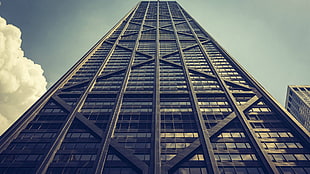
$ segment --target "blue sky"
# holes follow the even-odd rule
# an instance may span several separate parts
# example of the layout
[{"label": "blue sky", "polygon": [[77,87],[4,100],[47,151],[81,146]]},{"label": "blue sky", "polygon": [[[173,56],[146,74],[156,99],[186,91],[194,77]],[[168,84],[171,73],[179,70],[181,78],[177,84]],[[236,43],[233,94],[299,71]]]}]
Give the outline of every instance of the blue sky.
[{"label": "blue sky", "polygon": [[[255,1],[237,0],[179,0],[179,2],[204,28],[211,35],[251,74],[282,104],[284,103],[287,85],[303,85],[310,84],[310,19],[310,0],[259,0]],[[17,26],[22,32],[22,48],[26,56],[42,66],[49,87],[56,81],[102,37],[110,29],[133,7],[137,4],[138,0],[52,0],[1,0],[0,16],[6,19],[8,23]]]}]

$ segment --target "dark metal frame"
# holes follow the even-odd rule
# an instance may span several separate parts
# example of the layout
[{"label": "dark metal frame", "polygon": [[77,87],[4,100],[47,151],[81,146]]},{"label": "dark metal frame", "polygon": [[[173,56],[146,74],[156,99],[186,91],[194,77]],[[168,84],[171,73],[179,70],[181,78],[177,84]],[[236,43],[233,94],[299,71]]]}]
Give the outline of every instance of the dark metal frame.
[{"label": "dark metal frame", "polygon": [[[224,50],[193,18],[188,19],[186,15],[190,16],[178,5],[177,6],[182,16],[177,17],[185,21],[177,22],[173,20],[171,9],[169,2],[163,2],[157,1],[156,16],[156,27],[145,24],[146,17],[151,1],[150,1],[146,7],[144,16],[141,23],[137,22],[131,21],[141,2],[136,5],[125,17],[102,38],[58,81],[17,121],[1,136],[0,143],[0,153],[4,151],[9,145],[18,135],[35,117],[44,106],[50,99],[54,101],[64,108],[69,114],[61,128],[57,133],[57,137],[48,151],[40,165],[37,169],[35,173],[46,173],[48,168],[61,145],[74,119],[77,119],[90,129],[96,135],[101,138],[101,150],[95,161],[96,166],[93,172],[98,174],[103,172],[106,159],[109,148],[113,148],[121,156],[136,168],[139,172],[144,174],[151,173],[157,174],[162,173],[168,174],[176,170],[179,164],[185,161],[201,147],[205,157],[205,165],[208,173],[219,173],[218,163],[215,159],[214,151],[211,142],[211,138],[216,135],[228,125],[235,120],[239,121],[263,165],[266,173],[279,173],[277,167],[263,147],[261,140],[257,137],[246,116],[245,112],[262,99],[266,101],[268,105],[272,106],[293,129],[302,141],[309,145],[310,143],[310,133],[300,126],[293,117],[276,102],[267,91]],[[122,103],[130,75],[132,69],[137,68],[151,62],[155,62],[153,96],[152,100],[153,104],[151,148],[151,157],[149,165],[139,159],[130,151],[125,148],[116,140],[111,138],[115,130]],[[163,164],[161,161],[161,127],[160,96],[167,94],[160,91],[160,62],[179,68],[184,73],[190,100],[198,131],[199,136],[189,147],[185,148],[183,152],[178,154],[173,158]],[[125,73],[119,93],[116,96],[114,108],[110,117],[106,131],[104,131],[87,119],[80,111],[89,93],[96,93],[91,91],[97,80],[103,78],[108,78],[112,76],[123,72]],[[223,92],[208,92],[214,94],[224,94],[233,110],[230,114],[212,128],[207,129],[205,123],[198,101],[197,93],[195,92],[192,81],[190,77],[190,72],[209,78],[216,80],[219,84]],[[91,56],[101,45],[104,42],[113,45],[106,58],[96,73],[91,79],[82,81],[68,86],[63,87],[72,77],[75,73]],[[244,77],[247,82],[251,84],[250,87],[221,77],[203,44],[211,41],[216,47],[234,67]],[[213,74],[210,74],[187,66],[184,56],[185,51],[194,47],[198,47],[201,51]],[[127,50],[131,53],[129,62],[127,66],[101,76],[105,68],[114,51],[118,47]],[[142,33],[148,31],[156,31],[156,52],[154,56],[144,52],[138,51],[139,42],[142,36]],[[174,34],[177,46],[177,50],[173,51],[162,56],[160,54],[160,31],[166,31]],[[59,95],[72,88],[80,85],[87,85],[87,87],[80,96],[75,106],[68,105]],[[120,45],[119,42],[130,24],[136,24],[140,26],[139,31],[125,35],[138,35],[133,49]],[[242,105],[238,105],[231,91],[229,90],[228,85],[234,85],[246,90],[253,92],[253,97]],[[168,8],[170,20],[171,24],[160,27],[160,4],[166,4]],[[182,49],[179,35],[184,35],[193,37],[196,43]],[[114,42],[108,41],[109,36],[123,23],[126,23],[123,29]],[[196,34],[191,22],[192,20],[208,37],[201,41],[201,37]],[[175,26],[182,23],[187,24],[192,34],[178,31]],[[133,64],[136,53],[142,55],[149,59],[137,64]],[[179,54],[180,58],[181,64],[165,59],[174,54]],[[143,26],[152,27],[143,31]],[[166,29],[167,26],[171,26],[174,30]]]}]

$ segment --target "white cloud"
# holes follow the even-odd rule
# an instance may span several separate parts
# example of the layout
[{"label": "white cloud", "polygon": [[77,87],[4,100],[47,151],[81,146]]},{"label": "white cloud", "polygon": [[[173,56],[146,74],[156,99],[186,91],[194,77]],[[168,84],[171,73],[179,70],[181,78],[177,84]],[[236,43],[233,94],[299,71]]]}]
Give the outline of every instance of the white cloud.
[{"label": "white cloud", "polygon": [[22,40],[21,39],[21,32],[19,28],[10,24],[7,24],[4,18],[0,17],[0,135],[29,107],[46,91],[46,87],[47,83],[40,65],[36,64],[31,60],[25,57],[24,58],[24,53],[21,47]]}]

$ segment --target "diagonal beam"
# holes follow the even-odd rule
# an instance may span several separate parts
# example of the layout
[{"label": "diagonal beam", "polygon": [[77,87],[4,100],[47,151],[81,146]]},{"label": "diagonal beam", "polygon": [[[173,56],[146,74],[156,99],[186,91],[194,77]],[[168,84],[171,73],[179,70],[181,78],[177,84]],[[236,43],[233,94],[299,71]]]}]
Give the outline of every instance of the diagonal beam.
[{"label": "diagonal beam", "polygon": [[210,137],[211,137],[217,133],[221,130],[231,122],[238,117],[236,116],[235,112],[233,112],[230,114],[222,120],[215,125],[215,126],[208,130],[205,130],[209,132]]},{"label": "diagonal beam", "polygon": [[[166,170],[169,170],[174,167],[191,154],[201,145],[199,139],[197,139],[188,147],[181,152],[176,155],[176,156],[166,163],[166,165],[164,166]],[[226,117],[226,118],[222,120],[215,126],[210,129],[204,131],[208,131],[210,136],[211,137],[217,133],[221,130],[237,117],[235,113],[234,112],[230,114]],[[261,98],[261,95],[260,95],[252,97],[247,103],[246,103],[241,106],[243,112],[246,110],[255,103]]]},{"label": "diagonal beam", "polygon": [[[238,86],[247,90],[252,90],[252,88],[244,85],[242,84],[237,83],[237,82],[226,79],[223,79],[224,81],[230,84],[232,84]],[[190,71],[196,73],[198,73],[202,75],[211,77],[216,78],[216,76],[212,74],[209,74],[205,72],[192,68],[188,68],[189,70]]]},{"label": "diagonal beam", "polygon": [[[115,45],[119,47],[127,50],[133,52],[133,49],[127,47],[117,44]],[[138,51],[134,51],[137,53],[143,55],[147,57],[151,58],[154,56],[149,55],[149,54]]]},{"label": "diagonal beam", "polygon": [[[172,24],[166,24],[168,25],[164,25],[160,27],[159,28],[159,29],[163,29],[165,27],[172,26]],[[178,24],[185,23],[187,21],[181,21],[183,22],[174,23],[177,25]]]},{"label": "diagonal beam", "polygon": [[[98,76],[98,78],[102,78],[113,75],[120,72],[124,71],[128,68],[125,68],[118,70],[114,72],[113,72],[103,75]],[[136,64],[131,66],[132,69],[143,65],[151,62],[154,61],[154,58],[150,59],[149,59],[140,63]]]},{"label": "diagonal beam", "polygon": [[68,104],[62,99],[58,96],[56,95],[52,96],[51,98],[64,108],[66,110],[69,112],[71,111],[72,107]]},{"label": "diagonal beam", "polygon": [[144,32],[156,30],[156,28],[149,28],[151,29],[142,30],[141,32],[143,33]]},{"label": "diagonal beam", "polygon": [[[98,78],[103,78],[108,77],[121,72],[126,70],[128,68],[124,68],[117,70],[103,75],[99,75]],[[60,89],[61,91],[64,90],[69,89],[76,86],[86,83],[90,81],[91,81],[91,79],[87,79],[89,80],[86,80],[73,84],[69,86],[63,87],[65,88]],[[140,63],[133,65],[132,68],[135,68],[143,65],[148,63],[155,60],[154,59],[154,58],[150,59],[149,59]]]},{"label": "diagonal beam", "polygon": [[[121,145],[115,140],[113,139],[110,144],[113,148],[123,156],[135,166],[143,171],[147,171],[148,170],[148,166],[142,161],[132,154],[132,152],[128,150]],[[104,139],[104,131],[103,131],[96,125],[85,117],[82,113],[78,112],[76,114],[76,118],[80,121],[88,128],[99,137],[102,139],[103,137]],[[60,105],[68,111],[69,111],[73,108],[62,99],[58,96],[57,97],[56,95],[51,97]],[[148,172],[143,172],[146,173]]]},{"label": "diagonal beam", "polygon": [[[76,114],[76,118],[80,121],[94,133],[98,136],[98,137],[103,138],[104,132],[103,133],[102,129],[98,128],[95,124],[87,119],[82,113],[78,112]],[[73,108],[68,104],[64,101],[64,100],[59,97],[59,96],[56,95],[52,97],[55,101],[68,111],[69,111]]]},{"label": "diagonal beam", "polygon": [[[143,25],[142,24],[138,22],[134,21],[129,21],[130,24],[135,24],[139,26]],[[137,19],[137,18],[136,17],[136,19]]]},{"label": "diagonal beam", "polygon": [[[205,72],[191,68],[187,68],[188,70],[192,72],[201,74],[202,75],[207,76],[207,77],[216,79],[216,76],[212,74],[209,74]],[[250,88],[246,86],[245,86],[242,84],[240,84],[236,82],[225,79],[224,80],[225,82],[236,85],[240,87],[244,88],[248,90],[252,90],[252,88]],[[160,61],[162,61],[178,67],[182,67],[182,66],[178,64],[168,60],[164,59],[160,59]]]},{"label": "diagonal beam", "polygon": [[130,33],[122,35],[122,37],[125,37],[133,35],[138,34],[137,32],[134,32]]},{"label": "diagonal beam", "polygon": [[[181,20],[185,20],[181,17],[175,16],[172,16],[172,18],[176,18]],[[170,16],[169,15],[169,17],[170,17]]]},{"label": "diagonal beam", "polygon": [[113,139],[112,139],[110,143],[110,146],[124,157],[129,161],[135,166],[141,170],[143,174],[144,173],[148,173],[149,168],[147,164],[139,159],[130,151],[125,148],[124,147],[123,145],[119,144],[117,140]]},{"label": "diagonal beam", "polygon": [[[194,44],[189,46],[188,46],[184,48],[182,48],[182,51],[185,51],[192,48],[199,46],[199,44]],[[176,50],[176,51],[163,55],[162,58],[166,58],[171,55],[178,53],[179,53],[179,50]],[[207,40],[205,41],[201,42],[204,43],[211,41],[209,40]]]},{"label": "diagonal beam", "polygon": [[188,156],[191,154],[201,146],[200,140],[197,138],[195,141],[190,144],[190,146],[189,146],[183,150],[178,153],[177,154],[176,156],[167,162],[166,161],[165,166],[162,167],[167,171],[168,171],[172,168],[174,167],[181,162]]},{"label": "diagonal beam", "polygon": [[80,82],[67,86],[60,89],[58,90],[61,91],[66,90],[71,88],[74,87],[81,85],[82,85],[91,81],[93,79],[87,79],[89,80],[84,80]]},{"label": "diagonal beam", "polygon": [[[183,35],[185,35],[193,37],[193,39],[195,39],[193,35],[191,34],[179,31],[176,31],[176,33]],[[164,30],[170,32],[175,32],[173,31],[168,29],[162,28],[160,28],[160,30]],[[207,39],[206,37],[205,39]]]}]

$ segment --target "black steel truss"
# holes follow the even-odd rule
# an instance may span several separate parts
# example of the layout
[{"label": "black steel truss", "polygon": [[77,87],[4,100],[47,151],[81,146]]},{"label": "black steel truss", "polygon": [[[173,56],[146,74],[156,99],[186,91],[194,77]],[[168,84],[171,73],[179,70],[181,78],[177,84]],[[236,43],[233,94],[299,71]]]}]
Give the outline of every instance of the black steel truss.
[{"label": "black steel truss", "polygon": [[284,173],[288,171],[292,173],[310,172],[309,133],[286,112],[222,47],[188,14],[175,1],[141,1],[89,51],[1,137],[0,152],[0,173],[62,173],[151,173],[228,173]]}]

